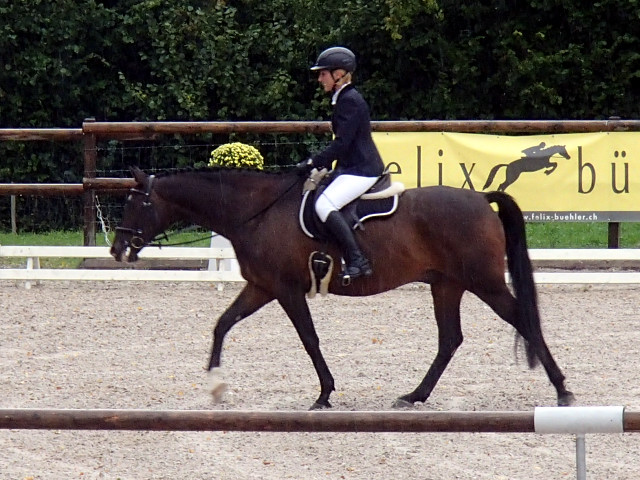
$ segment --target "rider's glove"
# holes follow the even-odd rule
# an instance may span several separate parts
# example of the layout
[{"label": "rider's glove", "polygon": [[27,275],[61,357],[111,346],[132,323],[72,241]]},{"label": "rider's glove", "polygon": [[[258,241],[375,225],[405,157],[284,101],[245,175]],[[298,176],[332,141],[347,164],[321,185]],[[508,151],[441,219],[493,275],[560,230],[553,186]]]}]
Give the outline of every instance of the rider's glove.
[{"label": "rider's glove", "polygon": [[305,176],[309,174],[313,167],[313,163],[312,159],[308,159],[300,162],[296,165],[295,169],[299,176]]}]

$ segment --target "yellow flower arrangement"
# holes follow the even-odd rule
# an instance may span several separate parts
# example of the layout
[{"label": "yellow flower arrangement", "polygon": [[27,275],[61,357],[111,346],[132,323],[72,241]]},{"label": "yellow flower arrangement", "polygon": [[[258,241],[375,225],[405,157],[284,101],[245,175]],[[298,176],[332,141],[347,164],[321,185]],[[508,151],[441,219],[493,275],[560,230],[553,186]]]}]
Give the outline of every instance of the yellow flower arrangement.
[{"label": "yellow flower arrangement", "polygon": [[218,166],[238,168],[248,168],[263,169],[264,163],[264,159],[258,150],[252,146],[238,142],[234,142],[221,145],[212,151],[209,163],[209,166]]}]

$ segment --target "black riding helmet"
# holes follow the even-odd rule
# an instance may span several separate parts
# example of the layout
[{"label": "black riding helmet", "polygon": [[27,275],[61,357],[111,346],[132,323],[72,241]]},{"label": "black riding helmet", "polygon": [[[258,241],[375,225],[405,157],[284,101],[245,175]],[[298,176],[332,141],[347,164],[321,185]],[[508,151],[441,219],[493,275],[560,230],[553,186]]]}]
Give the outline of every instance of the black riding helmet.
[{"label": "black riding helmet", "polygon": [[310,69],[311,71],[326,70],[332,71],[338,69],[343,69],[352,74],[356,68],[356,58],[353,52],[347,48],[343,47],[332,47],[323,51],[318,57],[314,65]]}]

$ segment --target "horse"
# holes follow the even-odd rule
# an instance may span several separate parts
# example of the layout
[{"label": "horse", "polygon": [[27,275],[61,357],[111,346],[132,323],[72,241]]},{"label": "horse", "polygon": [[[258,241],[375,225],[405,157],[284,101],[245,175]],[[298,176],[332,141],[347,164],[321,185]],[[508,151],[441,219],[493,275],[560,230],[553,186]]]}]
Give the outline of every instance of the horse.
[{"label": "horse", "polygon": [[566,159],[571,158],[564,145],[555,145],[553,146],[541,149],[532,155],[527,155],[509,163],[497,164],[492,168],[482,189],[485,190],[490,186],[493,181],[495,176],[499,169],[506,167],[504,182],[499,185],[497,191],[505,191],[507,187],[514,183],[522,173],[535,171],[545,169],[544,173],[549,176],[558,166],[557,162],[553,162],[549,159],[554,155],[559,155]]},{"label": "horse", "polygon": [[[571,405],[574,395],[565,388],[565,377],[556,363],[543,337],[531,264],[528,254],[523,214],[514,199],[504,192],[481,192],[444,186],[430,186],[405,190],[396,211],[392,216],[369,220],[364,231],[357,232],[363,251],[372,263],[374,275],[359,278],[347,286],[340,280],[338,269],[332,269],[327,293],[345,296],[370,296],[414,282],[430,284],[438,333],[437,354],[419,385],[411,392],[396,398],[393,407],[408,407],[427,400],[463,339],[460,314],[461,299],[465,291],[472,292],[494,310],[498,316],[514,327],[517,339],[524,340],[529,367],[534,368],[540,361],[556,391],[558,405]],[[304,179],[292,171],[269,172],[220,168],[170,172],[148,175],[138,168],[132,168],[136,186],[129,192],[110,252],[117,261],[136,261],[140,251],[176,223],[189,222],[221,234],[231,242],[243,277],[247,283],[215,324],[208,372],[219,372],[224,337],[233,326],[273,300],[278,302],[294,326],[319,378],[320,393],[310,409],[331,408],[330,395],[335,390],[333,376],[323,356],[306,297],[311,288],[310,255],[323,249],[334,259],[340,259],[339,246],[331,240],[318,241],[303,234],[298,218]],[[510,291],[505,279],[505,255],[514,293]],[[226,384],[218,382],[214,394]],[[492,207],[492,202],[498,205],[497,213]]]}]

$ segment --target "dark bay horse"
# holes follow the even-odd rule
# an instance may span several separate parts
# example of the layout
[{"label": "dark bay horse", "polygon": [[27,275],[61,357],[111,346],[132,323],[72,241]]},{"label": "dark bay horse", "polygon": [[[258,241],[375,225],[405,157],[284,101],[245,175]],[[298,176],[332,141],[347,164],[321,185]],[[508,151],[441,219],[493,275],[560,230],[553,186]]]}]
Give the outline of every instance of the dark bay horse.
[{"label": "dark bay horse", "polygon": [[[344,287],[338,277],[338,268],[333,269],[328,293],[350,296],[374,295],[411,282],[430,283],[438,332],[438,353],[416,390],[397,398],[395,407],[426,401],[463,339],[460,315],[461,297],[466,290],[472,292],[485,302],[524,339],[530,368],[540,361],[556,391],[558,405],[570,405],[574,399],[563,383],[565,379],[546,345],[541,328],[531,264],[528,254],[522,213],[511,196],[500,192],[483,193],[441,186],[406,190],[394,215],[367,222],[364,232],[357,233],[365,253],[372,262],[374,274]],[[137,185],[128,196],[111,251],[116,260],[136,261],[140,250],[176,222],[191,222],[219,233],[231,241],[246,285],[218,321],[214,329],[209,371],[220,367],[223,339],[233,326],[271,301],[277,300],[293,324],[319,376],[321,391],[312,408],[330,407],[329,397],[334,389],[334,379],[323,357],[306,298],[312,282],[307,262],[313,251],[324,250],[339,263],[340,251],[333,242],[321,243],[304,235],[297,221],[303,182],[296,173],[266,173],[255,171],[224,169],[197,170],[148,176],[139,169],[132,169]],[[515,295],[511,293],[505,281],[505,255]],[[498,213],[493,210],[490,203],[497,203]]]}]

